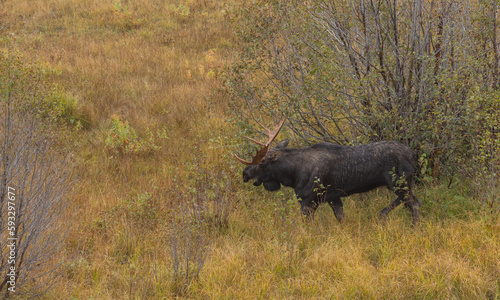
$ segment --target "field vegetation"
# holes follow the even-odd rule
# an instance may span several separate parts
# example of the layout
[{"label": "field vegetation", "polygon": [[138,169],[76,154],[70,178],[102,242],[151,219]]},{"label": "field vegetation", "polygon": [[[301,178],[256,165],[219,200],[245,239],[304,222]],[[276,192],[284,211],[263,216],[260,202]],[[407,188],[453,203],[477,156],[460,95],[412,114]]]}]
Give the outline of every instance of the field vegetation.
[{"label": "field vegetation", "polygon": [[[21,115],[32,115],[41,125],[40,135],[50,138],[54,153],[70,153],[64,161],[71,176],[59,190],[65,199],[41,239],[45,246],[50,235],[57,235],[58,248],[31,264],[34,277],[19,283],[18,292],[8,294],[21,299],[43,292],[42,299],[307,299],[500,299],[500,227],[498,179],[498,72],[494,53],[486,57],[484,64],[494,70],[483,74],[481,84],[462,89],[463,84],[473,82],[456,75],[461,73],[451,67],[436,88],[425,93],[436,109],[423,114],[406,116],[416,128],[402,128],[404,117],[380,108],[368,116],[357,115],[348,121],[347,97],[338,113],[321,114],[320,122],[307,127],[314,111],[324,112],[330,98],[319,92],[334,89],[321,80],[339,72],[338,67],[317,69],[303,77],[300,86],[316,83],[308,90],[293,90],[289,77],[300,65],[274,70],[267,66],[286,61],[268,48],[273,37],[296,58],[304,54],[302,62],[317,63],[304,57],[314,52],[292,38],[314,27],[301,21],[303,32],[279,31],[298,20],[268,23],[278,19],[277,11],[288,12],[287,17],[302,15],[283,10],[278,1],[260,1],[170,0],[3,0],[0,5],[1,105],[13,99],[22,104]],[[270,193],[241,181],[242,165],[232,158],[235,151],[242,156],[253,151],[242,136],[259,137],[254,117],[269,125],[282,112],[291,120],[279,136],[292,138],[295,147],[324,138],[353,144],[378,138],[393,138],[410,143],[418,152],[420,165],[415,193],[423,202],[420,225],[413,227],[407,210],[397,208],[382,222],[377,213],[392,200],[393,194],[383,189],[345,199],[345,223],[337,223],[329,206],[320,206],[313,221],[304,220],[291,189]],[[338,120],[369,125],[339,134],[333,124]],[[480,20],[493,38],[498,15]],[[0,271],[5,267],[6,241],[2,230]],[[492,40],[477,38],[478,48],[491,49]],[[322,53],[317,62],[324,63],[334,47]],[[374,125],[385,118],[395,117],[382,128]],[[360,82],[367,84],[377,75],[368,73]],[[294,108],[293,100],[305,94],[304,102]],[[429,65],[433,74],[437,58],[429,56]],[[458,94],[461,98],[444,106],[437,100],[450,101]],[[270,101],[252,102],[251,94]],[[450,125],[455,118],[460,118],[459,129]],[[433,77],[421,81],[422,85],[435,82]],[[472,62],[470,49],[462,56]],[[5,285],[0,285],[0,296],[6,295]],[[345,85],[344,91],[354,91],[354,85]],[[383,102],[379,94],[371,105]],[[2,146],[6,128],[0,128]],[[450,104],[460,105],[460,111],[452,110]],[[397,57],[388,55],[391,67]],[[341,80],[354,84],[346,74]],[[39,246],[34,241],[27,253]],[[300,122],[300,112],[308,116]],[[455,156],[445,155],[451,148]],[[396,130],[390,134],[390,123]]]}]

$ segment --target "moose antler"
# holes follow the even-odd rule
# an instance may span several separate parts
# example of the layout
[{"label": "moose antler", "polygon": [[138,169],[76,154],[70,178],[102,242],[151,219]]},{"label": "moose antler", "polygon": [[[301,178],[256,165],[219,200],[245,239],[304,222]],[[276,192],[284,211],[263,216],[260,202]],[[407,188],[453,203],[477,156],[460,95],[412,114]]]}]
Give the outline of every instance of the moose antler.
[{"label": "moose antler", "polygon": [[235,158],[242,163],[248,165],[256,165],[263,161],[269,149],[270,145],[276,137],[281,129],[285,121],[285,117],[284,115],[276,127],[272,130],[270,130],[261,124],[262,123],[257,122],[260,126],[264,128],[268,135],[269,140],[265,143],[260,142],[252,138],[245,136],[245,138],[257,144],[262,146],[262,148],[256,152],[256,155],[252,157],[252,161],[247,161],[239,157],[235,154]]}]

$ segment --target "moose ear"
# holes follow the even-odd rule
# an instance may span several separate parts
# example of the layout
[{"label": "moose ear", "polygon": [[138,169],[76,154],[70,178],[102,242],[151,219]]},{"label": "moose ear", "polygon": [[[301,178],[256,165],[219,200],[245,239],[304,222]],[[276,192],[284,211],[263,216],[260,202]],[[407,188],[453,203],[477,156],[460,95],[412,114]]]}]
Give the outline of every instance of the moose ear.
[{"label": "moose ear", "polygon": [[285,140],[280,141],[276,147],[274,148],[283,148],[287,147],[287,146],[289,142],[289,140],[287,139],[283,139]]},{"label": "moose ear", "polygon": [[270,152],[268,159],[271,161],[275,161],[281,156],[282,152],[280,151],[275,151],[271,153]]}]

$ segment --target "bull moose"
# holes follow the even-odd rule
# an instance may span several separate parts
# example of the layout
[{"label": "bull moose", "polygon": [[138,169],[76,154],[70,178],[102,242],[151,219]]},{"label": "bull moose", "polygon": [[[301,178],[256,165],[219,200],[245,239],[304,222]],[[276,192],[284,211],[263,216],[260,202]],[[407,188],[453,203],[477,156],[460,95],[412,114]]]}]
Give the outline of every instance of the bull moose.
[{"label": "bull moose", "polygon": [[380,212],[380,217],[384,217],[402,202],[412,214],[414,224],[418,222],[421,203],[412,190],[412,182],[416,161],[416,156],[412,149],[401,143],[393,141],[381,141],[364,145],[346,146],[326,142],[318,143],[306,148],[288,148],[289,139],[282,140],[274,148],[268,149],[285,122],[284,116],[277,126],[272,131],[259,123],[266,131],[268,135],[268,141],[263,143],[251,138],[245,137],[261,146],[251,161],[247,161],[235,155],[236,159],[248,166],[243,171],[243,182],[254,180],[254,186],[263,185],[266,190],[273,191],[280,189],[282,185],[294,188],[297,197],[301,205],[301,210],[304,215],[312,218],[317,207],[321,202],[326,202],[331,206],[338,221],[343,222],[343,206],[341,198],[349,195],[366,192],[385,185],[396,194],[397,198]]}]

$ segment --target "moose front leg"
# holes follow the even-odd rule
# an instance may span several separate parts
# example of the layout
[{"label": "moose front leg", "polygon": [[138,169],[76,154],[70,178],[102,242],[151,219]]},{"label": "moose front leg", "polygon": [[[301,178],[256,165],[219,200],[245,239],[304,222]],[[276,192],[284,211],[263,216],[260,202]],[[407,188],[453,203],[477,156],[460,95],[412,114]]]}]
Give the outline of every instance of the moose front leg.
[{"label": "moose front leg", "polygon": [[314,214],[316,210],[318,205],[317,204],[313,199],[315,198],[311,197],[304,197],[304,198],[297,195],[297,198],[301,206],[301,211],[304,216],[309,220],[311,220],[314,218]]},{"label": "moose front leg", "polygon": [[333,210],[334,213],[337,220],[342,223],[343,219],[344,219],[343,208],[343,204],[341,199],[340,196],[334,194],[330,194],[329,197],[327,194],[327,198],[326,200]]}]

